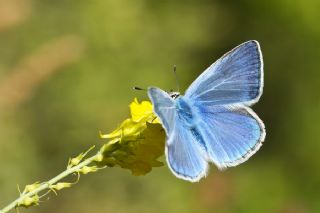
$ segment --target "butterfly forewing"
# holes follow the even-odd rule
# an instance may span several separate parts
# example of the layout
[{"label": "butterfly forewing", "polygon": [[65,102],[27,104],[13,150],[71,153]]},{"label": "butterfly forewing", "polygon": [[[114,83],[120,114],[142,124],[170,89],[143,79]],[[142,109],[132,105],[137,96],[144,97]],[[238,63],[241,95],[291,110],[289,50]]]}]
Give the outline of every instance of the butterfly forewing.
[{"label": "butterfly forewing", "polygon": [[263,85],[263,67],[262,56],[259,44],[257,41],[249,41],[240,45],[229,52],[219,59],[203,72],[190,86],[187,90],[185,96],[205,105],[223,105],[239,103],[243,103],[249,105],[256,102],[261,96]]}]

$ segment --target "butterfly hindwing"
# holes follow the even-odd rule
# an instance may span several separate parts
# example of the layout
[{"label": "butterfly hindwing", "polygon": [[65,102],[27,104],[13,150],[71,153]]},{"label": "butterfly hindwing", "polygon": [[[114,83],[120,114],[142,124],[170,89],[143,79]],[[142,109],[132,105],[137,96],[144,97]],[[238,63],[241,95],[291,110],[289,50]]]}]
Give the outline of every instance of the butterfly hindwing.
[{"label": "butterfly hindwing", "polygon": [[258,117],[250,108],[243,106],[204,106],[196,103],[194,109],[199,121],[197,127],[200,134],[201,134],[205,144],[208,155],[211,161],[216,164],[218,168],[223,169],[227,167],[235,166],[245,161],[259,149],[265,137],[265,128],[263,122]]},{"label": "butterfly hindwing", "polygon": [[224,55],[202,73],[190,86],[187,90],[185,96],[205,105],[222,105],[240,103],[250,105],[258,101],[262,93],[263,81],[263,67],[262,56],[259,44],[257,41],[249,41],[240,45]]},{"label": "butterfly hindwing", "polygon": [[176,124],[174,132],[169,136],[166,148],[167,161],[171,170],[177,177],[194,182],[197,181],[201,178],[206,175],[208,166],[208,162],[204,158],[202,154],[201,155],[202,151],[195,138],[191,133],[191,132],[178,122]]}]

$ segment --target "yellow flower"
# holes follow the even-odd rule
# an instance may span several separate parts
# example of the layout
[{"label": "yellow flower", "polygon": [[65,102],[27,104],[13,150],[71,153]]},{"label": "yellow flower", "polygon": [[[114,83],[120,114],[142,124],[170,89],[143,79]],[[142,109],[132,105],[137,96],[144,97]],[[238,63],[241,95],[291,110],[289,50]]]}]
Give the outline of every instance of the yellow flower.
[{"label": "yellow flower", "polygon": [[134,122],[138,122],[144,119],[147,119],[148,122],[159,123],[159,121],[154,114],[151,102],[147,101],[142,101],[140,105],[135,97],[135,99],[130,105],[130,110],[132,119]]},{"label": "yellow flower", "polygon": [[111,140],[103,146],[100,151],[104,156],[100,163],[109,166],[115,166],[117,165],[123,168],[130,169],[133,175],[143,175],[151,171],[152,167],[162,166],[164,164],[157,160],[164,152],[164,143],[165,135],[161,125],[152,110],[152,104],[146,100],[139,103],[136,98],[130,105],[131,118],[125,120],[116,130],[109,134],[100,134],[101,139],[102,138]]}]

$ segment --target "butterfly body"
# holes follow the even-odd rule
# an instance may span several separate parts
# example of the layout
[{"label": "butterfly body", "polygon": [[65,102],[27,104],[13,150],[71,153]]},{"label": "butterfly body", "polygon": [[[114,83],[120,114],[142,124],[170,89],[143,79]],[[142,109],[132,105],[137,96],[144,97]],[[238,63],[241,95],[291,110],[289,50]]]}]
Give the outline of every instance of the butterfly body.
[{"label": "butterfly body", "polygon": [[148,88],[148,94],[153,104],[155,113],[159,118],[166,132],[167,137],[166,146],[166,155],[168,164],[171,170],[177,177],[194,182],[199,180],[207,174],[208,164],[210,162],[214,163],[219,169],[224,169],[228,167],[235,166],[245,161],[259,149],[265,137],[265,131],[264,124],[249,106],[258,101],[262,93],[263,81],[263,67],[261,51],[258,42],[254,41],[249,41],[237,47],[225,55],[203,72],[191,85],[183,96],[178,93],[167,93],[160,89],[153,87]]},{"label": "butterfly body", "polygon": [[196,119],[195,114],[192,109],[191,105],[189,105],[188,101],[185,100],[183,96],[180,96],[180,97],[176,99],[175,104],[177,115],[183,126],[187,127],[191,127],[190,128],[196,125]]}]

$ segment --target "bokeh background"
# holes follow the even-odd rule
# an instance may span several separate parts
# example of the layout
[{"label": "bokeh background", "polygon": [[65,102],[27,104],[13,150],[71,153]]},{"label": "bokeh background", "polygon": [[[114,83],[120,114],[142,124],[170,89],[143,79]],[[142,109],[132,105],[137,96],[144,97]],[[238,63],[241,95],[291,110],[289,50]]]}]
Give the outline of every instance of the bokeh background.
[{"label": "bokeh background", "polygon": [[63,191],[37,207],[33,207],[27,212],[154,212],[162,212],[273,213],[299,213],[320,212],[320,23],[320,0],[269,0],[257,1],[241,0],[233,1],[215,0],[184,1],[128,0],[55,0],[0,0],[0,206],[4,206],[18,195],[16,184],[23,185],[50,178],[64,169],[68,158],[88,148],[93,144],[99,145],[103,143],[98,136],[98,131],[109,132],[116,128],[129,114],[128,104],[137,96],[140,100],[147,100],[146,93],[132,90],[132,86],[146,87],[152,85],[167,89],[176,88],[171,66],[177,65],[180,84],[183,90],[208,66],[224,53],[244,41],[254,38],[260,42],[265,62],[265,81],[264,94],[254,109],[266,124],[267,132],[266,140],[261,150],[243,165],[221,172],[212,166],[210,176],[198,183],[192,184],[175,178],[166,166],[154,169],[151,173],[143,177],[133,177],[128,170],[113,168],[83,177],[77,186]]}]

